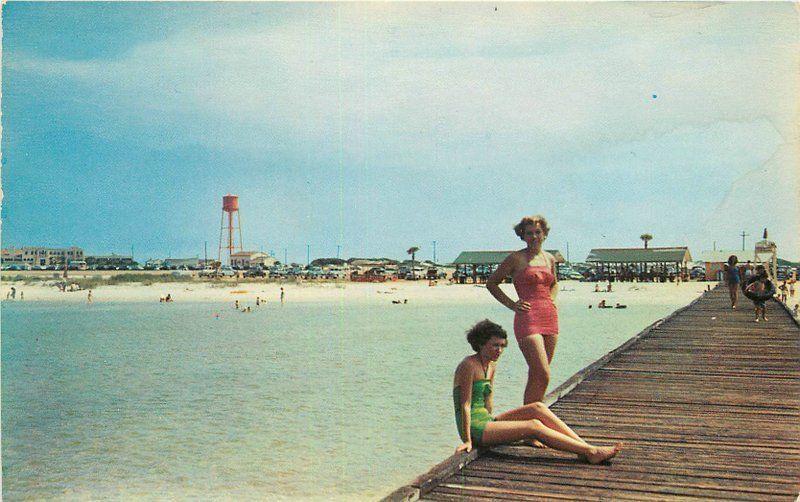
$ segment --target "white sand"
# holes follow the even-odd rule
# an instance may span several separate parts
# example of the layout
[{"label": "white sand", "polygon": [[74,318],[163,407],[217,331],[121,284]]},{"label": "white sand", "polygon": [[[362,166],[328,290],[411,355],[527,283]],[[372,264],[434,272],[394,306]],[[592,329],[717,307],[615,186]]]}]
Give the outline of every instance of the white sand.
[{"label": "white sand", "polygon": [[[433,288],[425,281],[398,281],[383,283],[355,283],[351,282],[331,283],[244,283],[234,284],[192,283],[156,283],[151,285],[133,284],[102,286],[92,290],[93,302],[158,302],[160,298],[170,293],[175,302],[232,302],[238,299],[242,305],[253,304],[257,296],[270,302],[279,301],[281,285],[285,290],[287,302],[356,302],[389,303],[393,300],[408,299],[409,303],[482,303],[494,301],[483,285],[452,285],[442,280]],[[687,303],[696,297],[709,286],[715,286],[714,282],[665,283],[614,283],[613,293],[594,293],[594,282],[561,281],[558,301],[596,306],[601,299],[606,299],[607,304],[613,305],[617,302],[631,306],[658,303]],[[3,301],[12,285],[17,288],[17,302],[22,291],[25,301],[87,302],[87,291],[61,292],[54,286],[4,282],[0,289]],[[505,284],[501,287],[510,297],[517,299],[512,284]]]}]

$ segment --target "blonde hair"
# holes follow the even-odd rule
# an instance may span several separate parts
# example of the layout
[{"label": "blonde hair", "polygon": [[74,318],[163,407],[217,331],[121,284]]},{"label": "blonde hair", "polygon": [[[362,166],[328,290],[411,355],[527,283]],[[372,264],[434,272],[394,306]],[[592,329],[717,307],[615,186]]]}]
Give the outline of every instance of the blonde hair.
[{"label": "blonde hair", "polygon": [[546,219],[540,215],[534,215],[532,216],[526,216],[521,219],[520,222],[513,227],[516,235],[522,238],[525,227],[529,225],[534,225],[539,224],[543,231],[546,237],[549,233],[550,229]]}]

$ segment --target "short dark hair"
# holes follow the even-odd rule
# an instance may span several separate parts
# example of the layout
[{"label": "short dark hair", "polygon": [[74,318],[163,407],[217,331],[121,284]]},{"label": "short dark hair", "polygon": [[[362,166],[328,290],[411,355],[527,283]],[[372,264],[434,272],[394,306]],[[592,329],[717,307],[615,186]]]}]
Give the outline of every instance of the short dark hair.
[{"label": "short dark hair", "polygon": [[469,343],[474,350],[478,352],[482,346],[486,344],[492,337],[507,339],[507,333],[500,325],[487,319],[478,322],[468,330],[466,336]]},{"label": "short dark hair", "polygon": [[727,261],[728,264],[732,266],[737,264],[738,260],[737,256],[735,255],[730,255]]},{"label": "short dark hair", "polygon": [[756,275],[762,278],[764,278],[768,277],[767,271],[764,265],[760,264],[756,266]]}]

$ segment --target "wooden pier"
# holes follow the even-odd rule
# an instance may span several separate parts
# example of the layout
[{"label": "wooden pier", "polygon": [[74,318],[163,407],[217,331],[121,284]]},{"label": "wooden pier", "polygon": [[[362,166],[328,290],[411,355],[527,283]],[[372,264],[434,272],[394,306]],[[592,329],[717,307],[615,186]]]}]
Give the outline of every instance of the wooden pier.
[{"label": "wooden pier", "polygon": [[387,500],[652,500],[681,499],[796,500],[800,491],[800,326],[779,303],[768,302],[768,322],[755,323],[751,302],[741,296],[738,310],[731,310],[726,287],[717,287],[662,321],[654,324],[618,349],[581,372],[547,396],[552,409],[588,442],[603,445],[624,441],[624,451],[609,465],[594,466],[579,462],[570,454],[524,446],[501,446],[452,457],[388,496]]}]

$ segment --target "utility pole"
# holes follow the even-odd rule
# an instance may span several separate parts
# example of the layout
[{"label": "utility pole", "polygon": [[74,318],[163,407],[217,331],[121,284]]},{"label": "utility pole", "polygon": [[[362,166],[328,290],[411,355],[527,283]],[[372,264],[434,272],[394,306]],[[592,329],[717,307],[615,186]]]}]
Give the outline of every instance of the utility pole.
[{"label": "utility pole", "polygon": [[204,244],[204,268],[207,268],[208,266],[207,251],[207,241],[205,241]]},{"label": "utility pole", "polygon": [[744,252],[745,248],[745,237],[751,235],[746,233],[745,233],[744,229],[741,234],[742,238],[742,249]]},{"label": "utility pole", "polygon": [[566,246],[566,260],[568,266],[570,264],[569,251],[569,244],[567,241]]},{"label": "utility pole", "polygon": [[287,265],[287,248],[284,248],[284,265]]},{"label": "utility pole", "polygon": [[307,244],[307,267],[310,266],[310,244]]},{"label": "utility pole", "polygon": [[716,251],[716,241],[713,241],[713,251]]},{"label": "utility pole", "polygon": [[339,259],[340,257],[340,253],[341,245],[337,245],[337,251],[336,258]]},{"label": "utility pole", "polygon": [[436,247],[437,241],[434,240],[432,243],[433,245],[433,260],[434,264],[437,263],[436,258]]}]

